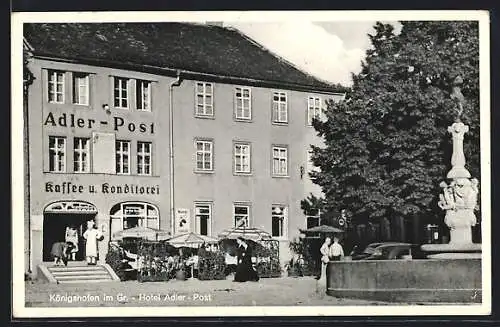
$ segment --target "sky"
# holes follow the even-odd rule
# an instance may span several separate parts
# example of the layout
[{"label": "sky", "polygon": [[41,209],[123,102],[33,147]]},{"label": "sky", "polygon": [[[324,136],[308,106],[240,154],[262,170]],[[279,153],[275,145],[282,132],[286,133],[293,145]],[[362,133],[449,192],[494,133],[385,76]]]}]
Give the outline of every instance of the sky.
[{"label": "sky", "polygon": [[[322,80],[332,83],[340,83],[348,87],[352,84],[351,73],[358,73],[361,68],[361,63],[370,44],[368,34],[373,34],[376,21],[311,22],[307,21],[296,21],[292,22],[224,23],[225,26],[231,26],[241,31],[276,54],[284,58],[300,69]],[[397,33],[400,27],[398,22],[391,21],[383,22],[393,24]]]}]

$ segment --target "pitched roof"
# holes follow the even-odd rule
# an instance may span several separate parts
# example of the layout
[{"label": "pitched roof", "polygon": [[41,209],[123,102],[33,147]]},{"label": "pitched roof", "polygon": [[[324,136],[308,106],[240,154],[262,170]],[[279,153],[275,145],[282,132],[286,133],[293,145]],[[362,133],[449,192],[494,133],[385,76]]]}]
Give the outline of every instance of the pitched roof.
[{"label": "pitched roof", "polygon": [[35,55],[76,60],[98,60],[104,62],[183,70],[196,73],[269,82],[284,85],[303,87],[307,89],[330,92],[341,92],[332,85],[301,71],[285,60],[279,57],[236,30],[219,26],[201,24],[168,22],[170,23],[36,23],[24,24],[24,36],[32,47]]}]

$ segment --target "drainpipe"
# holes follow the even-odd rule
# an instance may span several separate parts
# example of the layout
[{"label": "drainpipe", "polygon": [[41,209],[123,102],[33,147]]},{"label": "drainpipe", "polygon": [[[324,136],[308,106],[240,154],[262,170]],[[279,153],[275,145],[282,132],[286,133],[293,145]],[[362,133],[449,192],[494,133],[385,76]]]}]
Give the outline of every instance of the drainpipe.
[{"label": "drainpipe", "polygon": [[169,168],[170,198],[170,217],[171,235],[173,236],[175,232],[175,222],[174,185],[174,146],[173,148],[174,136],[173,129],[174,125],[174,121],[173,98],[173,90],[174,86],[179,86],[181,83],[180,70],[177,70],[176,77],[174,81],[170,83],[169,88]]},{"label": "drainpipe", "polygon": [[32,251],[31,244],[31,217],[30,194],[30,172],[29,147],[29,136],[28,103],[29,87],[30,81],[26,79],[23,82],[23,96],[24,118],[24,145],[25,165],[27,166],[24,185],[27,189],[25,191],[26,196],[26,200],[25,204],[28,208],[25,208],[25,215],[27,212],[28,226],[27,236],[28,244],[28,273],[32,273],[31,252]]},{"label": "drainpipe", "polygon": [[33,270],[31,256],[32,247],[31,226],[31,216],[30,181],[30,168],[31,170],[30,161],[29,138],[29,86],[34,82],[34,77],[28,67],[28,63],[31,58],[30,53],[23,50],[23,61],[24,59],[23,68],[23,99],[24,131],[23,135],[24,141],[24,147],[23,151],[25,156],[25,166],[27,166],[24,186],[28,189],[25,190],[26,198],[26,203],[25,214],[27,214],[28,224],[28,233],[27,237],[28,241],[28,273],[32,273]]},{"label": "drainpipe", "polygon": [[24,134],[25,142],[25,147],[24,151],[25,157],[25,165],[27,165],[25,186],[27,188],[25,191],[26,197],[26,201],[25,205],[28,207],[24,210],[27,210],[28,228],[27,234],[28,244],[28,261],[29,265],[28,268],[28,272],[31,273],[32,271],[31,252],[32,250],[31,245],[31,213],[30,184],[30,173],[31,165],[30,167],[29,132],[28,107],[28,92],[29,84],[31,84],[31,81],[25,82],[23,99],[24,101],[25,127],[24,125],[25,135]]}]

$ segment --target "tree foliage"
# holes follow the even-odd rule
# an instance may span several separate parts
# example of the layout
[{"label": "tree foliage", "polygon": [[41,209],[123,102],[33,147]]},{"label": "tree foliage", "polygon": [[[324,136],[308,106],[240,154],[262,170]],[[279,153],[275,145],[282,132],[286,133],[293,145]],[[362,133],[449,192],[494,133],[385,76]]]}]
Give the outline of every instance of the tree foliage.
[{"label": "tree foliage", "polygon": [[440,190],[438,186],[449,170],[452,147],[451,135],[447,131],[447,127],[457,119],[457,105],[450,96],[452,80],[459,75],[463,78],[462,92],[465,98],[464,111],[461,120],[471,128],[465,136],[464,149],[467,161],[466,166],[474,177],[480,177],[479,148],[479,43],[477,22],[456,21],[404,21],[400,34],[395,35],[393,25],[376,22],[374,35],[369,35],[372,47],[368,50],[360,73],[353,76],[353,85],[346,99],[338,103],[328,102],[327,121],[314,120],[313,125],[325,142],[325,147],[313,147],[312,159],[315,165],[321,168],[321,172],[311,172],[314,182],[322,187],[327,210],[347,208],[354,219],[363,221],[386,216],[440,216],[436,203]]}]

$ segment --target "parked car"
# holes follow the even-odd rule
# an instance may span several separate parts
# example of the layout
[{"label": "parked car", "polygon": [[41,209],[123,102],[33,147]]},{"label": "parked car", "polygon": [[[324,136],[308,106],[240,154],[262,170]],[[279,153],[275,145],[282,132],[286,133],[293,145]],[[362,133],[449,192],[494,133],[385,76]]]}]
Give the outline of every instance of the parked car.
[{"label": "parked car", "polygon": [[420,250],[420,246],[416,244],[406,243],[385,243],[376,247],[374,252],[370,256],[365,258],[365,260],[383,260],[406,259],[404,258],[413,259],[425,259],[425,254]]},{"label": "parked car", "polygon": [[399,242],[379,242],[377,243],[372,243],[367,246],[362,252],[358,253],[352,253],[351,256],[352,260],[362,260],[367,258],[371,256],[376,252],[377,248],[383,245],[394,245],[403,244]]}]

